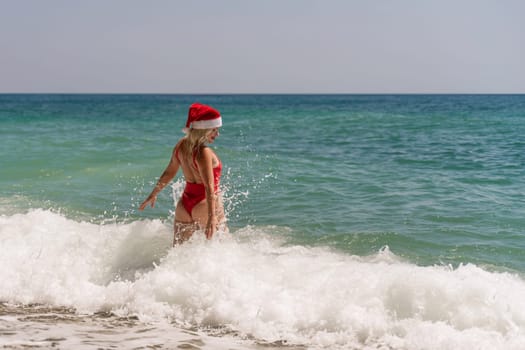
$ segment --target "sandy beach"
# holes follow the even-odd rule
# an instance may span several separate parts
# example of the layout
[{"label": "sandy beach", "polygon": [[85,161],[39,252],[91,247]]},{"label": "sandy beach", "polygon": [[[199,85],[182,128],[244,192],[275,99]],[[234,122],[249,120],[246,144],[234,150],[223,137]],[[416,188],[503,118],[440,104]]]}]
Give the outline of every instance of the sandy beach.
[{"label": "sandy beach", "polygon": [[[18,306],[4,303],[0,303],[0,346],[5,349],[146,349],[176,349],[253,350],[262,349],[269,350],[283,348],[277,344],[267,344],[257,343],[248,339],[244,340],[227,334],[222,334],[220,329],[211,330],[207,333],[201,331],[182,328],[174,324],[156,322],[152,323],[141,322],[135,317],[121,317],[108,313],[98,313],[90,315],[78,315],[73,309],[65,308],[54,308],[41,305],[34,305]],[[303,347],[286,347],[286,349],[306,349]]]}]

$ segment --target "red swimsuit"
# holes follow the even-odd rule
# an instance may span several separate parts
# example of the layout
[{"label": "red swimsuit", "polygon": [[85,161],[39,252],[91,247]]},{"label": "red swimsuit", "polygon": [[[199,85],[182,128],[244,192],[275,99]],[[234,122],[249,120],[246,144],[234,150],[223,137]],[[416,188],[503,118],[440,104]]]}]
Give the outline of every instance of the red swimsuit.
[{"label": "red swimsuit", "polygon": [[[186,182],[183,194],[181,200],[182,200],[182,204],[191,217],[191,214],[194,206],[206,198],[205,188],[204,184],[200,183],[196,183]],[[218,193],[221,174],[222,168],[222,164],[219,159],[219,164],[213,169],[214,185],[214,192]],[[193,155],[193,163],[196,169],[197,165],[195,159],[195,152]],[[178,155],[178,148],[175,154],[180,163]]]}]

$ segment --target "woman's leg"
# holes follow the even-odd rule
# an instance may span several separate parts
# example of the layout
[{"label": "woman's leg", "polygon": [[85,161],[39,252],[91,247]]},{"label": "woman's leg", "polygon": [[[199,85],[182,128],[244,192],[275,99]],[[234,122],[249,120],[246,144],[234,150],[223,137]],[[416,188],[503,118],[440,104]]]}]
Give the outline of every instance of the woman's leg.
[{"label": "woman's leg", "polygon": [[[198,224],[201,229],[205,229],[208,221],[208,207],[205,199],[194,206],[192,211],[192,215],[194,222]],[[224,208],[221,197],[217,197],[216,208],[216,213],[219,229],[227,231],[226,222],[224,211]]]},{"label": "woman's leg", "polygon": [[177,204],[175,212],[174,227],[174,235],[173,246],[180,244],[188,240],[192,235],[197,228],[197,226],[195,222],[186,210],[182,204],[180,199]]}]

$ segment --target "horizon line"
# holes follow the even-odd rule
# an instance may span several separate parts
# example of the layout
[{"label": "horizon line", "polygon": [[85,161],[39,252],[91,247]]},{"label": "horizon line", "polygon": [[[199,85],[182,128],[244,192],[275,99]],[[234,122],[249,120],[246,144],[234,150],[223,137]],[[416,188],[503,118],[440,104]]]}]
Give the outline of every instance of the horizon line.
[{"label": "horizon line", "polygon": [[216,95],[525,95],[525,92],[0,92],[0,95],[189,95],[201,95],[205,96]]}]

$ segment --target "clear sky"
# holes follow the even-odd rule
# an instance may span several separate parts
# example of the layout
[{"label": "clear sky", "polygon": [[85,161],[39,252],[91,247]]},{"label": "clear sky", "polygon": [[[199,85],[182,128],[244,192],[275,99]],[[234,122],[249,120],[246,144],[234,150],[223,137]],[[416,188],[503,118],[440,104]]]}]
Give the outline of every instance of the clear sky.
[{"label": "clear sky", "polygon": [[205,93],[525,93],[525,0],[194,0],[0,0],[0,92]]}]

